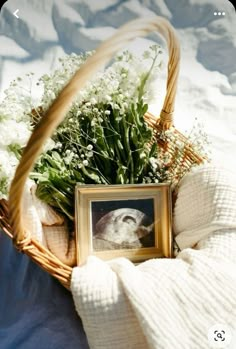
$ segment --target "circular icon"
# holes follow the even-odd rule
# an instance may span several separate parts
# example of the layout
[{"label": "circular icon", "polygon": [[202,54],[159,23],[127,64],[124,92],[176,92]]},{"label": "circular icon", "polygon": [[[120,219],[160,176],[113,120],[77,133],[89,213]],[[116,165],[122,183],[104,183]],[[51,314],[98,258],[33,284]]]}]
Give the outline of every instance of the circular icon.
[{"label": "circular icon", "polygon": [[227,325],[223,324],[215,324],[215,325],[211,327],[208,331],[208,341],[212,348],[225,348],[230,344],[232,337],[231,331],[229,327]]}]

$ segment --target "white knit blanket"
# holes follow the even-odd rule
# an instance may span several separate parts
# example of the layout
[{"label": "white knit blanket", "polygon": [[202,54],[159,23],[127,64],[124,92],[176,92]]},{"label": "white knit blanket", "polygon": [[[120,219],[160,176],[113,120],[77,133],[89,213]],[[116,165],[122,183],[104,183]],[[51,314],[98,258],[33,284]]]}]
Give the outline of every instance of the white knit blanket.
[{"label": "white knit blanket", "polygon": [[[95,257],[89,257],[85,265],[73,269],[71,285],[73,297],[77,311],[82,319],[91,349],[179,349],[189,349],[210,348],[207,336],[209,328],[219,322],[228,325],[234,333],[236,329],[236,184],[235,175],[227,171],[223,171],[210,166],[203,166],[184,178],[180,187],[174,215],[174,226],[178,245],[183,249],[178,255],[176,259],[153,259],[136,266],[124,258],[116,259],[109,262],[105,262]],[[196,245],[194,249],[189,247]]]}]

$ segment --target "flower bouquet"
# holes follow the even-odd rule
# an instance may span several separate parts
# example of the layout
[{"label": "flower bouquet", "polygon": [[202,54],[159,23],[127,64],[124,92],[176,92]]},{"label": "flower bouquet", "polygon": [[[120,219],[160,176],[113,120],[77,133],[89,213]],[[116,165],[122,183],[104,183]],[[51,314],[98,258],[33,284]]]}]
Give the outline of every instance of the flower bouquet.
[{"label": "flower bouquet", "polygon": [[[67,217],[70,221],[74,221],[74,189],[76,184],[124,184],[174,182],[174,174],[169,171],[170,154],[160,157],[158,153],[158,145],[154,140],[154,131],[145,120],[145,114],[153,97],[150,92],[162,65],[160,46],[154,45],[139,58],[127,50],[116,57],[111,66],[104,71],[99,72],[95,77],[78,95],[63,122],[47,143],[30,176],[37,184],[36,196]],[[88,53],[79,55],[72,54],[60,59],[61,66],[50,75],[43,75],[36,84],[43,86],[43,92],[41,97],[37,102],[30,98],[31,90],[22,89],[22,78],[17,78],[6,92],[6,97],[0,105],[1,118],[0,165],[0,198],[7,198],[10,183],[22,152],[32,130],[68,81],[75,72],[92,53]],[[179,142],[179,152],[175,154],[177,161],[182,155],[184,144]],[[198,140],[195,145],[202,148],[205,142],[199,142],[199,136],[195,132],[194,136]],[[164,132],[163,137],[173,136],[171,130]],[[33,73],[27,75],[30,84]]]},{"label": "flower bouquet", "polygon": [[[23,153],[22,160],[17,169],[10,193],[11,226],[5,224],[5,230],[13,230],[16,246],[26,252],[51,273],[55,270],[56,277],[68,287],[68,277],[71,271],[54,259],[48,250],[39,245],[30,237],[25,235],[22,217],[22,201],[23,185],[28,175],[37,184],[36,197],[52,207],[69,222],[70,230],[73,230],[74,210],[74,189],[76,184],[119,184],[171,182],[174,188],[186,172],[194,165],[201,162],[204,158],[198,153],[203,150],[206,142],[205,136],[201,131],[197,136],[195,132],[188,139],[172,127],[172,117],[179,63],[179,46],[172,27],[163,19],[157,17],[150,28],[145,20],[137,20],[126,26],[100,47],[95,54],[88,53],[79,55],[72,54],[61,59],[61,67],[51,74],[42,76],[38,82],[43,91],[40,99],[36,101],[32,98],[30,88],[25,90],[20,77],[14,81],[6,92],[6,97],[0,105],[1,138],[0,149],[0,196],[5,199],[8,195],[9,187],[18,162]],[[123,46],[122,35],[125,41],[136,36],[135,32],[146,26],[150,32],[156,25],[168,40],[170,58],[168,72],[167,94],[159,121],[148,112],[148,106],[152,99],[152,87],[162,66],[161,61],[161,51],[159,46],[154,45],[140,58],[127,51],[117,55],[110,66],[104,70],[99,69],[101,64],[107,61],[118,48]],[[26,141],[31,132],[33,132],[25,150]],[[33,80],[28,74],[29,86]],[[78,82],[80,92],[76,92]],[[55,263],[61,267],[54,269]],[[58,125],[57,131],[52,131]],[[156,23],[157,18],[161,24]]]}]

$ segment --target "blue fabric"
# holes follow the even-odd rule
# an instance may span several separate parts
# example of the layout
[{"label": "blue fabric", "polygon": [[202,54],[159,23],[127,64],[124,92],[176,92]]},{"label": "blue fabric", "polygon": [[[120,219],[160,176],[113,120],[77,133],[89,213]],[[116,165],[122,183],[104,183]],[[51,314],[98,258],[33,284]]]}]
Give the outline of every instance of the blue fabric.
[{"label": "blue fabric", "polygon": [[71,294],[66,290],[55,280],[30,260],[27,256],[20,253],[12,246],[11,240],[0,231],[0,349],[85,349],[89,348],[82,324],[75,310]]}]

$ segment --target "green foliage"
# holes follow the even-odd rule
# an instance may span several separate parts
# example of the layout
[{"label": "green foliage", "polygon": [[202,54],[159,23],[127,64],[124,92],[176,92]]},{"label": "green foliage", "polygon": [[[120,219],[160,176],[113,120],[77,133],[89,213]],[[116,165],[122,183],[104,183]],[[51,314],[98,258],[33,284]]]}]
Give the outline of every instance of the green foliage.
[{"label": "green foliage", "polygon": [[[144,116],[148,108],[148,104],[144,102],[149,80],[154,69],[159,52],[157,48],[153,48],[154,56],[151,60],[151,67],[139,72],[134,81],[130,82],[127,61],[130,65],[130,71],[133,68],[130,61],[134,58],[126,52],[105,73],[99,77],[101,84],[106,84],[104,80],[113,78],[117,71],[122,71],[123,76],[116,75],[117,83],[113,91],[103,91],[104,97],[98,99],[99,80],[92,88],[93,94],[90,93],[90,100],[83,99],[73,105],[65,120],[59,127],[52,138],[55,146],[42,155],[34,170],[31,177],[36,180],[38,184],[36,193],[38,197],[72,220],[74,215],[74,190],[76,183],[85,184],[122,184],[159,182],[164,180],[163,173],[158,165],[158,149],[157,144],[153,142],[153,130],[145,123]],[[135,85],[131,94],[123,89],[127,80],[129,84]]]}]

